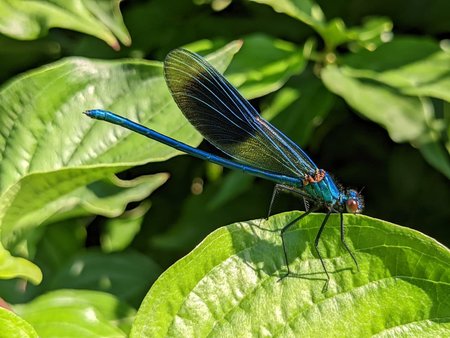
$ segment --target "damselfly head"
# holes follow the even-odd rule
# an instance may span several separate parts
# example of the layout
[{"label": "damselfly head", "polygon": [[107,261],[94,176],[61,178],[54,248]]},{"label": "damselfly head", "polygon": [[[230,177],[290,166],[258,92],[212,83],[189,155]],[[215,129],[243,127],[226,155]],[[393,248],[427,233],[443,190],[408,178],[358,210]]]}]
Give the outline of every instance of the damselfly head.
[{"label": "damselfly head", "polygon": [[356,214],[357,213],[361,213],[364,207],[364,200],[362,195],[357,191],[353,189],[348,189],[346,193],[346,197],[345,204],[347,212],[350,213]]}]

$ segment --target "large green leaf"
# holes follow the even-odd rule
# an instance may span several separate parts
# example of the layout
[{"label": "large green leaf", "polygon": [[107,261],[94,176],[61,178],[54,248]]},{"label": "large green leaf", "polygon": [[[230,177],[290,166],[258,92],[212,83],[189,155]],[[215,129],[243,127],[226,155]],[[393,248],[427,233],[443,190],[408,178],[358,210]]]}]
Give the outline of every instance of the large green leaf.
[{"label": "large green leaf", "polygon": [[416,231],[362,215],[345,215],[346,240],[359,262],[360,271],[357,271],[351,258],[340,243],[339,215],[332,215],[318,245],[331,278],[327,290],[323,290],[326,279],[313,244],[324,214],[313,214],[291,228],[285,235],[290,267],[295,274],[280,281],[279,277],[285,272],[279,230],[299,215],[298,211],[272,216],[268,221],[260,220],[237,223],[219,229],[210,235],[194,250],[163,273],[148,293],[139,310],[131,332],[131,337],[173,337],[182,336],[205,337],[291,336],[296,337],[369,337],[374,335],[387,336],[398,334],[405,336],[448,336],[450,332],[450,251],[432,239]]},{"label": "large green leaf", "polygon": [[14,313],[0,306],[0,325],[1,329],[0,336],[2,338],[26,338],[30,337],[35,338],[39,337],[37,333],[31,325]]},{"label": "large green leaf", "polygon": [[436,106],[432,104],[434,98],[450,101],[450,73],[448,69],[450,62],[450,53],[442,48],[435,42],[429,39],[424,39],[399,37],[371,52],[364,50],[341,58],[339,67],[335,65],[329,65],[324,68],[321,73],[323,81],[329,90],[344,98],[346,102],[363,115],[386,128],[393,140],[397,142],[409,141],[419,148],[429,163],[450,178],[450,159],[444,145],[449,142],[446,129],[448,125],[445,115],[438,112]]},{"label": "large green leaf", "polygon": [[[121,128],[99,121],[95,122],[80,113],[86,109],[99,108],[109,109],[127,116],[168,135],[195,146],[201,141],[200,135],[187,122],[174,103],[165,85],[161,63],[144,61],[92,61],[80,58],[70,58],[21,76],[4,87],[0,92],[0,188],[0,221],[3,243],[11,242],[18,231],[30,227],[38,226],[55,213],[54,203],[62,200],[67,202],[74,190],[132,166],[149,162],[164,160],[177,154],[175,150]],[[236,41],[215,52],[211,61],[223,69],[242,44]]]},{"label": "large green leaf", "polygon": [[104,1],[86,0],[77,1],[55,0],[42,0],[38,1],[28,0],[3,0],[0,4],[0,32],[14,38],[24,40],[29,40],[44,36],[50,28],[56,27],[74,30],[95,36],[103,40],[116,50],[120,48],[117,38],[125,45],[131,45],[131,39],[122,19],[119,7],[120,0],[108,0]]},{"label": "large green leaf", "polygon": [[369,51],[363,50],[357,53],[351,54],[341,59],[345,73],[353,77],[370,79],[375,80],[392,87],[398,89],[401,93],[416,96],[435,97],[450,102],[450,72],[449,68],[450,60],[450,51],[443,48],[435,41],[429,38],[407,37],[398,37],[390,42],[382,45],[374,51]]},{"label": "large green leaf", "polygon": [[14,310],[23,318],[33,325],[40,337],[126,337],[131,325],[130,325],[136,311],[126,304],[109,294],[97,291],[77,290],[59,290],[50,292],[35,299],[29,303],[14,306]]},{"label": "large green leaf", "polygon": [[400,93],[396,90],[385,84],[360,78],[354,77],[346,73],[346,69],[335,65],[329,65],[322,70],[322,78],[328,89],[338,95],[343,97],[347,103],[363,115],[371,120],[380,124],[388,131],[390,136],[394,141],[399,142],[412,141],[418,139],[427,133],[427,116],[424,107],[420,98],[406,95]]}]

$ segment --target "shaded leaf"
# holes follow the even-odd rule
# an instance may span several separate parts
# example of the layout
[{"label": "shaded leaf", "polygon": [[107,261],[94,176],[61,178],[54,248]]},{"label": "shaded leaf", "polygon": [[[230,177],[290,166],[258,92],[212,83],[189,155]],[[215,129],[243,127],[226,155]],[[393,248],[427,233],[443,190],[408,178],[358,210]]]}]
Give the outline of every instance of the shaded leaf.
[{"label": "shaded leaf", "polygon": [[105,254],[100,252],[90,251],[85,253],[81,253],[74,257],[61,268],[50,283],[51,289],[59,289],[63,288],[96,290],[110,293],[122,300],[137,306],[148,289],[161,272],[160,267],[148,257],[136,252],[126,252]]},{"label": "shaded leaf", "polygon": [[0,281],[0,294],[10,303],[14,304],[27,302],[33,299],[47,290],[50,280],[50,276],[54,275],[63,265],[75,255],[84,249],[86,244],[86,237],[87,233],[86,228],[91,219],[87,218],[77,218],[63,221],[47,225],[44,227],[36,228],[18,243],[14,246],[14,252],[19,255],[33,259],[33,261],[40,269],[36,268],[44,277],[42,281],[39,285],[32,285],[19,277],[14,279]]},{"label": "shaded leaf", "polygon": [[356,271],[354,264],[340,243],[339,215],[332,215],[318,245],[331,278],[327,291],[322,291],[326,278],[314,248],[314,240],[324,216],[320,214],[311,215],[290,229],[285,235],[291,269],[296,275],[277,281],[285,270],[279,230],[297,216],[299,212],[289,212],[272,217],[267,221],[256,221],[236,223],[219,229],[210,235],[195,249],[165,272],[151,288],[139,309],[130,337],[196,336],[291,336],[364,337],[400,333],[410,336],[447,336],[450,332],[450,251],[435,241],[415,231],[361,215],[345,215],[346,238],[359,263],[360,271]]},{"label": "shaded leaf", "polygon": [[332,107],[334,102],[334,96],[328,91],[320,80],[309,70],[300,76],[292,78],[285,86],[274,94],[266,104],[262,111],[262,115],[287,135],[295,142],[300,145],[305,146],[314,131],[323,121]]},{"label": "shaded leaf", "polygon": [[123,250],[129,246],[135,236],[139,231],[145,215],[150,208],[151,204],[148,202],[143,202],[137,207],[131,210],[129,210],[120,216],[112,219],[107,220],[103,226],[103,228],[100,239],[102,250],[105,252],[114,252]]},{"label": "shaded leaf", "polygon": [[[255,184],[251,185],[255,178],[242,172],[233,171],[224,176],[224,180],[219,180],[211,184],[205,185],[203,192],[198,195],[192,195],[188,197],[181,207],[181,213],[177,220],[166,232],[152,236],[151,241],[152,247],[159,250],[168,251],[187,252],[197,245],[211,232],[220,226],[224,225],[237,219],[246,219],[267,214],[268,202],[260,203],[258,197],[265,193],[263,187]],[[267,195],[268,200],[271,195]],[[233,210],[232,214],[229,210]]]},{"label": "shaded leaf", "polygon": [[246,174],[242,172],[236,171],[231,171],[225,176],[223,181],[220,185],[220,189],[209,199],[207,206],[208,209],[213,210],[222,207],[226,203],[230,201],[238,196],[247,190],[250,189],[255,179],[255,177]]},{"label": "shaded leaf", "polygon": [[390,33],[392,29],[392,23],[389,19],[380,17],[369,18],[365,20],[361,26],[347,28],[344,21],[340,18],[334,18],[327,22],[324,14],[321,8],[316,2],[308,0],[252,0],[252,1],[270,6],[277,12],[286,14],[312,27],[324,39],[326,52],[333,52],[337,46],[347,42],[354,42],[360,46],[367,49],[372,50],[387,39],[386,33]]},{"label": "shaded leaf", "polygon": [[360,50],[356,46],[362,47],[368,50],[374,50],[380,46],[384,43],[390,41],[392,38],[392,33],[391,33],[393,26],[392,20],[386,17],[370,17],[363,20],[363,25],[349,28],[347,33],[350,40],[355,42],[349,45],[353,51]]},{"label": "shaded leaf", "polygon": [[450,160],[449,156],[450,152],[450,147],[446,147],[438,142],[431,142],[422,144],[419,149],[426,160],[434,167],[441,172],[450,179]]},{"label": "shaded leaf", "polygon": [[293,75],[301,73],[306,63],[300,48],[286,41],[275,39],[265,35],[256,34],[244,37],[242,47],[238,54],[234,57],[232,62],[225,73],[227,77],[239,90],[247,99],[260,97],[277,90]]}]

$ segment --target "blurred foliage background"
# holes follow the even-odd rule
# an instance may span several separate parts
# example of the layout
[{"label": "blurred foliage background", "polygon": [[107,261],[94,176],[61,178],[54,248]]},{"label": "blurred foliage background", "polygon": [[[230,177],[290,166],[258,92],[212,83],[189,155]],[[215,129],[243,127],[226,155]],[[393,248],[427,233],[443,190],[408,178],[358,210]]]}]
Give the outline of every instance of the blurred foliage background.
[{"label": "blurred foliage background", "polygon": [[[102,59],[141,58],[161,61],[172,48],[189,45],[205,54],[235,40],[243,39],[243,46],[233,59],[225,74],[266,118],[302,146],[318,165],[331,173],[344,185],[363,190],[366,203],[365,214],[419,230],[448,246],[450,242],[450,155],[450,77],[449,2],[444,0],[424,1],[310,1],[152,0],[129,0],[120,3],[120,13],[117,1],[85,1],[86,8],[94,13],[107,15],[101,26],[94,21],[63,18],[57,12],[52,20],[45,21],[37,10],[32,15],[12,11],[14,1],[6,1],[0,8],[0,42],[0,81],[6,85],[18,74],[69,56],[79,56]],[[227,170],[187,156],[177,156],[166,161],[137,166],[120,173],[118,178],[128,180],[151,174],[170,173],[141,195],[150,197],[129,203],[125,212],[113,214],[109,217],[74,212],[64,228],[54,219],[43,228],[30,257],[49,275],[81,253],[80,248],[90,248],[86,258],[99,266],[108,266],[91,249],[127,256],[130,248],[152,259],[139,263],[141,268],[120,266],[120,270],[147,282],[135,294],[125,297],[134,307],[138,306],[152,279],[193,248],[215,228],[237,221],[265,217],[273,188],[273,183]],[[1,282],[2,296],[10,302],[26,301],[46,290],[72,286],[63,272],[58,271],[59,277],[53,280],[53,284],[17,291],[17,281]],[[303,208],[303,202],[291,196],[281,195],[276,203],[274,212]],[[95,183],[98,194],[112,188],[108,182]],[[13,24],[19,22],[30,29],[18,33]],[[51,254],[57,242],[61,243],[61,252]],[[199,147],[216,152],[211,146],[204,142]],[[153,277],[146,276],[141,266],[147,266]],[[89,277],[84,284],[73,286],[89,288]],[[61,0],[48,2],[62,7]],[[124,284],[115,295],[127,290]]]}]

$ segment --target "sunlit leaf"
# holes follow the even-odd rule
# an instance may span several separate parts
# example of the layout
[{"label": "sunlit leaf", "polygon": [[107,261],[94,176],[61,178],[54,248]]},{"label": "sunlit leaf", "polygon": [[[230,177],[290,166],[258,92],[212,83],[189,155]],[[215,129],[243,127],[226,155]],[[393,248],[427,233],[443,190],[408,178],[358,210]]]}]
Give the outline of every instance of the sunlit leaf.
[{"label": "sunlit leaf", "polygon": [[322,235],[319,246],[331,278],[327,290],[323,290],[326,278],[314,248],[314,240],[323,218],[324,214],[312,214],[289,230],[285,235],[290,266],[295,275],[279,281],[279,277],[285,272],[279,230],[300,213],[292,212],[271,217],[268,221],[259,220],[237,223],[219,229],[210,235],[195,249],[165,272],[153,286],[140,307],[130,337],[155,337],[178,336],[207,337],[241,336],[364,337],[377,335],[434,336],[448,336],[450,328],[450,251],[430,238],[410,229],[361,215],[348,215],[344,217],[347,230],[346,238],[359,263],[360,271],[357,271],[350,256],[340,243],[339,216],[333,214]]},{"label": "sunlit leaf", "polygon": [[324,15],[321,9],[314,1],[306,0],[250,0],[258,3],[265,4],[270,6],[277,12],[285,14],[297,19],[311,26],[315,27],[319,27],[323,25],[325,20]]},{"label": "sunlit leaf", "polygon": [[445,135],[448,122],[445,117],[437,111],[433,102],[434,98],[450,101],[450,74],[447,69],[450,62],[450,53],[442,48],[439,44],[429,39],[399,37],[388,43],[382,45],[374,51],[363,50],[343,57],[339,60],[339,67],[335,65],[329,65],[322,70],[322,78],[328,89],[345,99],[347,103],[364,116],[386,128],[391,138],[398,143],[408,141],[419,148],[431,165],[450,178],[450,160],[445,145],[448,139]]},{"label": "sunlit leaf", "polygon": [[13,38],[24,40],[36,39],[47,34],[48,30],[54,27],[70,29],[92,35],[103,40],[115,49],[120,49],[118,38],[124,45],[128,45],[132,42],[129,34],[123,22],[119,7],[120,0],[109,0],[105,1],[83,0],[74,2],[62,0],[42,0],[38,1],[28,0],[5,0],[0,3],[0,32]]},{"label": "sunlit leaf", "polygon": [[8,279],[18,277],[22,277],[26,278],[35,284],[41,283],[42,278],[42,274],[40,270],[36,265],[29,261],[23,258],[19,257],[14,257],[6,250],[0,245],[0,279]]},{"label": "sunlit leaf", "polygon": [[0,323],[1,331],[0,335],[3,337],[26,338],[35,338],[39,337],[38,334],[31,325],[17,315],[13,312],[2,307],[0,307]]},{"label": "sunlit leaf", "polygon": [[428,38],[406,37],[398,37],[391,41],[381,46],[373,51],[361,51],[357,53],[350,54],[342,59],[343,67],[346,73],[354,77],[370,79],[375,80],[395,88],[404,94],[420,96],[436,97],[450,102],[450,75],[449,71],[450,57],[450,52],[444,49],[435,41]]}]

